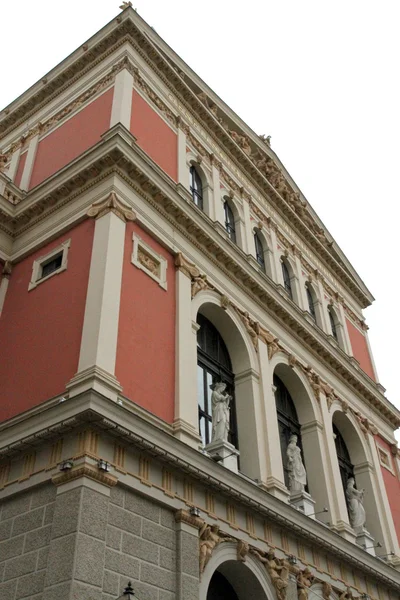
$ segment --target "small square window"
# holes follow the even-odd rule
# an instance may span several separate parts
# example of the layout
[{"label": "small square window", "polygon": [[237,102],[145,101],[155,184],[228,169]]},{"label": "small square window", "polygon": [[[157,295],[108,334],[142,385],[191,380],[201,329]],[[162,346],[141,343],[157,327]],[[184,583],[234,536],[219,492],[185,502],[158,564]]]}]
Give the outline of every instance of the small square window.
[{"label": "small square window", "polygon": [[381,466],[382,466],[388,470],[393,474],[395,474],[394,471],[391,458],[389,451],[388,451],[377,444],[377,448],[379,459]]},{"label": "small square window", "polygon": [[70,240],[67,240],[49,253],[35,260],[32,269],[32,276],[27,290],[32,290],[39,284],[45,281],[52,276],[63,272],[67,267],[67,258],[70,245]]}]

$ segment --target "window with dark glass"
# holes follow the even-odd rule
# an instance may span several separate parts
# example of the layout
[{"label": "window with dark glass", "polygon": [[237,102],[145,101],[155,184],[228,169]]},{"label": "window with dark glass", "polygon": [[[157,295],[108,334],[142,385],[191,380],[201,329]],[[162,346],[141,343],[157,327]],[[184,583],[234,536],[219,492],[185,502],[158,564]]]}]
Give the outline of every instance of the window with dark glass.
[{"label": "window with dark glass", "polygon": [[316,320],[316,314],[313,296],[309,286],[307,284],[306,286],[306,291],[308,303],[309,310],[310,314],[314,320],[315,322]]},{"label": "window with dark glass", "polygon": [[290,298],[293,299],[292,289],[291,280],[288,268],[284,260],[281,263],[282,267],[283,279],[284,283],[284,287]]},{"label": "window with dark glass", "polygon": [[354,478],[354,467],[351,461],[349,452],[344,440],[338,428],[333,424],[333,431],[335,438],[335,444],[337,457],[338,459],[340,474],[345,495],[346,501],[347,503],[347,498],[346,493],[347,483],[349,478]]},{"label": "window with dark glass", "polygon": [[254,235],[254,239],[256,255],[256,259],[261,269],[265,272],[265,268],[264,251],[263,244],[259,235],[258,231],[255,231]]},{"label": "window with dark glass", "polygon": [[194,166],[191,166],[190,171],[190,189],[192,196],[193,201],[199,209],[203,210],[203,187],[201,179],[199,174]]},{"label": "window with dark glass", "polygon": [[224,203],[225,223],[225,227],[229,237],[232,242],[236,243],[236,238],[235,221],[233,212],[230,206],[228,201],[225,201]]},{"label": "window with dark glass", "polygon": [[200,328],[197,334],[197,355],[198,359],[197,374],[198,405],[199,415],[199,431],[204,445],[210,443],[212,438],[212,426],[211,385],[220,381],[226,383],[226,392],[233,397],[230,406],[230,428],[228,441],[238,448],[234,391],[234,376],[228,351],[222,337],[212,323],[200,313],[197,319]]},{"label": "window with dark glass", "polygon": [[287,464],[287,449],[291,435],[295,434],[298,438],[297,444],[300,448],[303,454],[301,439],[301,429],[294,403],[290,394],[282,380],[274,373],[273,379],[273,383],[275,387],[275,397],[278,421],[282,459],[283,463],[285,482],[286,486],[289,487],[289,472]]},{"label": "window with dark glass", "polygon": [[42,265],[41,266],[41,270],[40,279],[47,277],[49,275],[60,268],[62,264],[62,260],[63,254],[61,251],[60,253],[53,257],[47,262]]},{"label": "window with dark glass", "polygon": [[329,307],[328,311],[331,328],[333,337],[338,341],[338,336],[336,324],[335,317],[331,309]]}]

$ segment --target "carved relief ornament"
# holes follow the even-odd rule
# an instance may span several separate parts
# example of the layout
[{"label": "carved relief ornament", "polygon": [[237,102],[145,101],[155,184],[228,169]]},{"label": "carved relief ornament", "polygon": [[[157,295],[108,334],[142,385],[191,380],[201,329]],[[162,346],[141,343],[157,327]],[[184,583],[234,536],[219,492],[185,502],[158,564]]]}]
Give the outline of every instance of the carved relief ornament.
[{"label": "carved relief ornament", "polygon": [[129,206],[121,202],[116,195],[115,192],[111,192],[107,198],[94,203],[87,211],[87,216],[98,219],[110,212],[114,213],[118,217],[124,222],[136,220],[136,214],[131,210]]},{"label": "carved relief ornament", "polygon": [[6,260],[3,266],[1,277],[8,278],[8,280],[11,276],[12,272],[12,265],[11,261]]}]

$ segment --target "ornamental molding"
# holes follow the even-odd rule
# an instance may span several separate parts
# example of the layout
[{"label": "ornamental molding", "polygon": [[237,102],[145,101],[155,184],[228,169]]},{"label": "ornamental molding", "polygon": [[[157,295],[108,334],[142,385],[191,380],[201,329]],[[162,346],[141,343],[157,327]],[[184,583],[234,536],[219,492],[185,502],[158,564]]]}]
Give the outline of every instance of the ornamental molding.
[{"label": "ornamental molding", "polygon": [[355,282],[340,257],[332,252],[331,243],[327,242],[322,229],[315,222],[308,211],[307,205],[291,187],[269,154],[269,145],[257,136],[252,139],[230,127],[220,116],[218,107],[203,94],[198,97],[188,84],[182,72],[171,64],[145,33],[141,32],[134,22],[135,17],[130,10],[123,16],[117,17],[115,29],[91,48],[86,47],[82,56],[60,74],[50,81],[44,80],[44,87],[38,91],[10,113],[6,108],[6,118],[0,122],[0,136],[6,135],[18,122],[22,122],[60,93],[128,40],[133,47],[180,101],[179,111],[186,110],[196,118],[202,119],[204,129],[218,145],[223,144],[234,163],[241,171],[245,171],[260,191],[272,200],[280,212],[288,218],[303,237],[330,267],[336,275],[340,277],[363,306],[368,306],[370,302],[368,297]]},{"label": "ornamental molding", "polygon": [[96,218],[96,220],[111,212],[114,214],[124,222],[136,220],[136,214],[132,211],[130,207],[119,200],[115,192],[111,192],[107,198],[93,203],[86,213],[88,217]]},{"label": "ornamental molding", "polygon": [[1,275],[2,278],[7,278],[8,280],[11,276],[12,272],[12,263],[8,260],[7,259],[4,263]]},{"label": "ornamental molding", "polygon": [[95,466],[86,463],[84,464],[76,465],[69,470],[57,474],[52,477],[52,483],[58,487],[59,486],[74,480],[84,477],[88,478],[109,487],[114,487],[118,482],[118,478],[111,474],[100,470]]},{"label": "ornamental molding", "polygon": [[[253,299],[263,310],[267,309],[274,314],[279,322],[302,340],[316,357],[336,372],[337,376],[346,382],[359,397],[370,403],[397,428],[400,424],[400,418],[388,402],[378,397],[369,378],[342,358],[338,351],[325,341],[322,335],[308,327],[303,318],[297,315],[294,308],[286,305],[270,285],[238,257],[226,249],[214,230],[208,230],[205,222],[197,223],[198,213],[190,209],[190,204],[182,203],[182,198],[176,189],[172,189],[170,182],[166,180],[161,184],[162,175],[156,171],[145,171],[148,167],[148,156],[132,142],[129,148],[124,149],[115,145],[110,148],[114,138],[125,143],[120,127],[116,126],[104,141],[104,152],[76,174],[23,210],[25,200],[16,207],[10,206],[11,213],[0,211],[0,227],[14,237],[30,228],[34,225],[107,177],[117,174],[121,178],[179,231],[249,297]],[[197,286],[203,285],[200,281],[203,277],[197,280]],[[101,147],[96,152],[101,153]],[[139,166],[141,159],[143,164]]]}]

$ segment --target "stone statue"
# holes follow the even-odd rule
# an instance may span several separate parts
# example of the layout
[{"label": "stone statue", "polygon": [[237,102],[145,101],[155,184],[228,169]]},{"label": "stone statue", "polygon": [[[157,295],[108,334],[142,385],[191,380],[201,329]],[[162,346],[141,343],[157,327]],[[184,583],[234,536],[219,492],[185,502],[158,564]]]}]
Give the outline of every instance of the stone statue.
[{"label": "stone statue", "polygon": [[238,540],[237,545],[237,560],[241,562],[245,562],[246,560],[246,555],[248,554],[249,550],[249,544],[246,542],[242,540]]},{"label": "stone statue", "polygon": [[221,539],[219,532],[219,525],[209,525],[204,522],[199,531],[200,548],[199,549],[199,565],[200,575],[204,570],[206,565],[210,558],[215,547],[220,543]]},{"label": "stone statue", "polygon": [[307,474],[302,460],[300,448],[297,445],[297,435],[291,435],[286,453],[287,455],[287,464],[289,472],[289,488],[292,493],[304,491],[305,486],[307,483]]},{"label": "stone statue", "polygon": [[211,400],[212,410],[212,442],[219,441],[227,441],[229,432],[230,410],[230,402],[232,398],[230,395],[225,392],[226,388],[226,384],[220,381],[215,383],[210,386],[212,390]]},{"label": "stone statue", "polygon": [[313,583],[314,577],[309,568],[307,566],[304,570],[299,572],[297,576],[297,580],[298,600],[308,600],[309,589]]},{"label": "stone statue", "polygon": [[324,600],[330,600],[331,595],[333,590],[331,584],[325,581],[322,584],[322,595]]},{"label": "stone statue", "polygon": [[206,275],[204,274],[200,274],[193,277],[191,285],[191,295],[193,299],[196,295],[196,294],[203,290],[208,289],[210,288],[209,284],[208,284]]},{"label": "stone statue", "polygon": [[355,481],[353,477],[350,477],[347,482],[346,495],[348,502],[350,522],[352,527],[357,533],[361,533],[363,531],[366,519],[366,515],[365,510],[363,505],[364,495],[365,490],[363,489],[360,491],[355,488]]},{"label": "stone statue", "polygon": [[339,600],[353,600],[353,595],[352,591],[350,587],[347,587],[344,591],[343,590],[339,596]]},{"label": "stone statue", "polygon": [[277,558],[272,550],[269,550],[266,556],[262,554],[254,549],[250,550],[264,565],[271,579],[271,581],[275,588],[278,600],[286,600],[286,594],[289,578],[289,572],[288,563],[284,560]]}]

